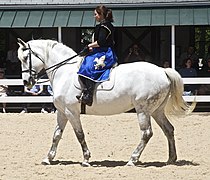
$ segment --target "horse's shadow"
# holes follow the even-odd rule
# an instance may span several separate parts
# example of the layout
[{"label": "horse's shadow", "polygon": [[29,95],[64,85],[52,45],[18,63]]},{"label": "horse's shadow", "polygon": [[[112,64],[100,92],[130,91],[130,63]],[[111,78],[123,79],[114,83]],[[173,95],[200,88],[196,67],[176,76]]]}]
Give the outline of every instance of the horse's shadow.
[{"label": "horse's shadow", "polygon": [[176,161],[176,162],[172,164],[168,164],[167,162],[161,162],[157,161],[153,162],[146,162],[137,164],[137,166],[142,167],[152,167],[150,166],[158,167],[162,167],[170,165],[179,166],[197,166],[201,165],[197,163],[192,161],[184,160],[180,160]]},{"label": "horse's shadow", "polygon": [[[168,165],[181,166],[197,166],[201,165],[192,161],[184,160],[179,160],[172,164],[168,164],[165,162],[153,161],[155,162],[141,162],[139,161],[136,165],[136,167],[144,167],[142,168],[151,167],[163,167]],[[102,161],[94,161],[90,162],[90,165],[93,167],[115,167],[126,166],[127,162],[128,161],[115,161],[106,160]],[[51,165],[76,165],[81,164],[81,162],[67,161],[61,161],[58,160],[51,162]]]}]

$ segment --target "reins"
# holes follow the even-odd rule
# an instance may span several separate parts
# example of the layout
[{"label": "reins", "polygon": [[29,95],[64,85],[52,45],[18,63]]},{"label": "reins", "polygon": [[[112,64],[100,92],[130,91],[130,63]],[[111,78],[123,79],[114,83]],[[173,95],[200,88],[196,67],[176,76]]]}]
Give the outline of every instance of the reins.
[{"label": "reins", "polygon": [[[37,74],[37,78],[38,80],[43,77],[46,73],[46,71],[50,71],[48,70],[55,71],[53,70],[57,69],[65,64],[69,61],[80,55],[80,53],[77,54],[63,61],[51,66],[50,67],[45,69],[45,72],[41,72]],[[77,62],[74,62],[71,64],[75,63]],[[44,81],[42,82],[46,82],[48,81]]]},{"label": "reins", "polygon": [[[29,44],[27,45],[30,47],[23,49],[25,50],[29,49],[29,69],[27,70],[22,71],[22,73],[25,72],[29,72],[31,80],[32,78],[32,72],[35,72],[35,75],[37,80],[36,83],[38,84],[43,83],[48,81],[50,80],[39,82],[37,82],[40,79],[47,73],[45,72],[50,70],[53,71],[56,69],[57,69],[65,64],[67,64],[67,62],[71,60],[80,55],[85,55],[83,54],[87,53],[88,48],[86,47],[81,51],[75,55],[58,63],[51,66],[47,68],[46,68],[44,72],[42,70],[41,72],[37,74],[32,68],[32,64],[31,55],[32,54],[35,56],[44,63],[44,62],[41,57],[39,57],[37,53],[34,52],[31,48]],[[77,62],[72,62],[72,64],[75,63]]]}]

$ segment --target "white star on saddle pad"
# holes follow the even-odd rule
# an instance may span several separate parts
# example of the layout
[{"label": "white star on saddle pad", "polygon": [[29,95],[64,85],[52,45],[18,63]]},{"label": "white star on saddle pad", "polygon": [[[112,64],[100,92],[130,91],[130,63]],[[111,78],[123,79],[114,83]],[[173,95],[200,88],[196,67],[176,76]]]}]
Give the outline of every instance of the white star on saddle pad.
[{"label": "white star on saddle pad", "polygon": [[95,69],[99,69],[101,66],[102,68],[105,67],[105,62],[104,64],[105,59],[105,56],[106,55],[102,56],[99,58],[95,58],[94,62],[96,62],[95,66],[94,64],[95,68]]}]

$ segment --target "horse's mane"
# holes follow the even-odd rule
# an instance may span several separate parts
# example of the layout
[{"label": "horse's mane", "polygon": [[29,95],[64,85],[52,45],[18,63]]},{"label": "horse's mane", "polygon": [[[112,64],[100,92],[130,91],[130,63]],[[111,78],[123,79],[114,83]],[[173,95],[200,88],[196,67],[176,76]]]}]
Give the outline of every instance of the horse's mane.
[{"label": "horse's mane", "polygon": [[55,40],[45,39],[39,39],[35,40],[31,40],[27,43],[32,44],[36,43],[36,47],[37,46],[43,47],[43,44],[45,48],[46,46],[46,50],[47,52],[48,48],[55,48],[53,47],[57,46],[61,47],[61,50],[64,51],[71,53],[76,54],[75,50],[74,52],[73,49],[67,46],[62,43],[59,42]]},{"label": "horse's mane", "polygon": [[[57,51],[60,53],[65,55],[67,60],[69,58],[70,58],[76,55],[77,53],[71,48],[62,43],[55,40],[47,39],[36,39],[38,40],[33,40],[29,41],[29,43],[32,42],[30,43],[36,42],[36,45],[42,46],[43,48],[43,44],[45,48],[46,46],[45,52],[46,50],[46,54],[49,54],[49,51],[53,49],[56,46]],[[82,57],[79,58],[77,57],[73,59],[78,62],[79,66],[81,62],[82,61]]]}]

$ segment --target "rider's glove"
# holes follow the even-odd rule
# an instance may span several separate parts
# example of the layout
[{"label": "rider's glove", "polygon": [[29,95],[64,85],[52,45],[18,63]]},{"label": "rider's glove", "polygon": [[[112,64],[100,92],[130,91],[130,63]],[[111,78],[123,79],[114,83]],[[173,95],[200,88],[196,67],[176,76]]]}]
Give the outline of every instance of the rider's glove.
[{"label": "rider's glove", "polygon": [[79,54],[81,56],[85,56],[89,54],[89,47],[87,45],[83,48],[84,49],[80,51]]}]

